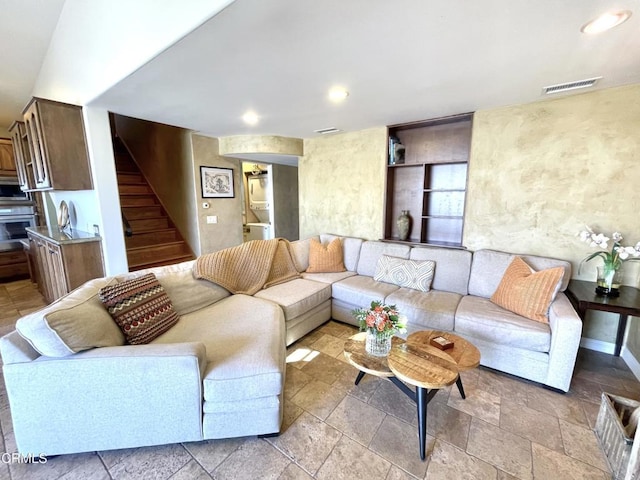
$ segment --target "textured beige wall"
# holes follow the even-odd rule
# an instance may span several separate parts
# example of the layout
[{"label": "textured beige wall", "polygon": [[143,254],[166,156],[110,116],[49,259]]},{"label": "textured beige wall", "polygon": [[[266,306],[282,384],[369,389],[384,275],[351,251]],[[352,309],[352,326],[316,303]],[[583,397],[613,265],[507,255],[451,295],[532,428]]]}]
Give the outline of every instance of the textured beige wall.
[{"label": "textured beige wall", "polygon": [[281,237],[292,241],[299,239],[299,206],[298,183],[298,167],[272,164],[273,189],[274,233],[276,237]]},{"label": "textured beige wall", "polygon": [[303,154],[303,140],[298,138],[263,135],[239,135],[219,138],[219,151],[221,155],[227,155],[251,153],[272,154],[290,155],[299,156]]},{"label": "textured beige wall", "polygon": [[320,233],[329,232],[372,239],[382,238],[383,232],[383,209],[385,186],[386,153],[387,133],[386,127],[379,127],[362,131],[333,135],[304,140],[304,154],[299,161],[300,214],[300,238],[304,238]]},{"label": "textured beige wall", "polygon": [[[200,254],[210,253],[225,248],[238,245],[243,242],[242,225],[242,200],[241,185],[242,169],[240,160],[234,158],[224,157],[219,154],[218,139],[195,134],[191,135],[193,155],[193,170],[196,183],[195,190],[195,201],[197,205],[197,223],[200,235]],[[200,179],[200,166],[232,168],[234,172],[234,198],[202,198]],[[218,224],[206,224],[207,215],[218,217]],[[202,207],[202,202],[209,202],[210,208],[206,209]]]},{"label": "textured beige wall", "polygon": [[[585,223],[610,235],[613,231],[621,231],[630,245],[640,241],[640,223],[637,218],[640,204],[640,85],[633,85],[518,106],[476,112],[474,120],[464,237],[464,245],[473,250],[487,248],[551,256],[570,260],[574,267],[574,276],[593,281],[598,260],[590,262],[578,273],[580,260],[594,250],[574,237]],[[590,316],[585,324],[584,336],[611,343],[615,338],[616,315],[601,314]],[[637,268],[628,268],[626,283],[637,284]],[[640,359],[640,343],[628,344],[635,357]],[[638,339],[638,318],[630,323],[635,332],[630,338]]]},{"label": "textured beige wall", "polygon": [[197,254],[199,247],[199,232],[195,222],[196,212],[195,193],[190,134],[188,130],[147,121],[116,115],[116,124],[118,133],[133,153],[137,163],[171,219],[193,252]]}]

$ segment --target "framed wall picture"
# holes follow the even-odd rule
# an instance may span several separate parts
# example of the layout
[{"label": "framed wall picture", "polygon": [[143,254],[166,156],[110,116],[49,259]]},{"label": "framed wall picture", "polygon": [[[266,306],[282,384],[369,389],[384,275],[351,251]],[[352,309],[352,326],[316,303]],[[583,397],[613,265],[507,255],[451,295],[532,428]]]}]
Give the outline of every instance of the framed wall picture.
[{"label": "framed wall picture", "polygon": [[227,168],[210,167],[200,166],[201,177],[202,197],[205,198],[234,198],[234,190],[233,169]]}]

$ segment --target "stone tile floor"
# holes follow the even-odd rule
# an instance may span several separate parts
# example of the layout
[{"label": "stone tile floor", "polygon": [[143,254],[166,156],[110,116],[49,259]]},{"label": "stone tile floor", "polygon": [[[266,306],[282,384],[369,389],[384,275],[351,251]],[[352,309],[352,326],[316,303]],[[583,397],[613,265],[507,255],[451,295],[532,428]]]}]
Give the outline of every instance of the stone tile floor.
[{"label": "stone tile floor", "polygon": [[[83,480],[116,479],[317,479],[375,480],[440,479],[606,479],[611,477],[605,459],[598,446],[593,430],[602,391],[640,400],[640,384],[620,358],[581,349],[571,390],[565,395],[552,392],[532,383],[481,367],[462,375],[468,399],[462,401],[456,387],[441,390],[428,406],[428,459],[423,462],[419,460],[415,405],[389,381],[366,376],[358,387],[353,384],[357,371],[345,361],[342,352],[343,341],[356,331],[353,327],[331,321],[307,335],[288,349],[288,356],[283,433],[279,437],[264,439],[254,437],[68,455],[50,458],[46,464],[8,464],[0,461],[0,479],[22,480],[45,479]],[[26,281],[0,284],[0,334],[8,333],[19,316],[42,306],[44,302],[33,285]],[[0,381],[0,452],[15,452],[15,445],[4,383]]]}]

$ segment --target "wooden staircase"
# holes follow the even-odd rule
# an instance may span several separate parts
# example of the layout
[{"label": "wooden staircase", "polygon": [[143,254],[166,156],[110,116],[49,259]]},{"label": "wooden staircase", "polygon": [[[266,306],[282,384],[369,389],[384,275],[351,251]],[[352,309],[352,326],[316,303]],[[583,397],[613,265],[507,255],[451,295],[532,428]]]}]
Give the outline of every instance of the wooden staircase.
[{"label": "wooden staircase", "polygon": [[127,256],[130,271],[177,263],[195,258],[190,249],[172,222],[135,162],[119,138],[115,137],[113,141],[119,194],[124,224],[128,223],[130,229],[125,237]]}]

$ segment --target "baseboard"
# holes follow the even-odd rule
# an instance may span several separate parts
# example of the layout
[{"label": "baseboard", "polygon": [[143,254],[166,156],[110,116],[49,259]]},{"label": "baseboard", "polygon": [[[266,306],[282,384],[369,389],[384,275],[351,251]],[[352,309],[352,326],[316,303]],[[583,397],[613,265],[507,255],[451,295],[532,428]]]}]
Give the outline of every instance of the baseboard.
[{"label": "baseboard", "polygon": [[580,342],[580,346],[587,349],[609,354],[615,354],[615,344],[611,343],[584,337],[582,337]]},{"label": "baseboard", "polygon": [[[615,348],[615,344],[598,340],[582,337],[580,342],[580,346],[587,349],[609,354],[614,354]],[[620,356],[625,362],[636,378],[640,381],[640,362],[624,345],[621,350]]]},{"label": "baseboard", "polygon": [[621,351],[621,356],[636,378],[640,381],[640,362],[634,356],[624,345]]}]

